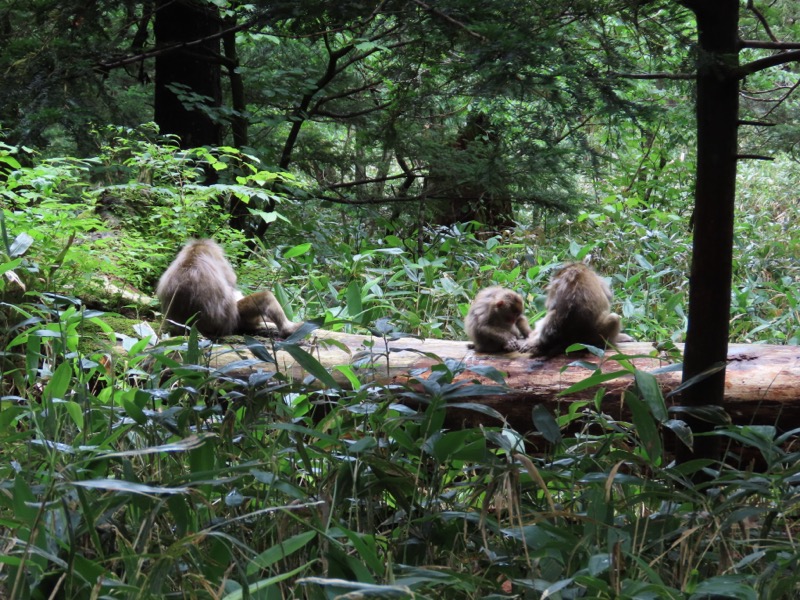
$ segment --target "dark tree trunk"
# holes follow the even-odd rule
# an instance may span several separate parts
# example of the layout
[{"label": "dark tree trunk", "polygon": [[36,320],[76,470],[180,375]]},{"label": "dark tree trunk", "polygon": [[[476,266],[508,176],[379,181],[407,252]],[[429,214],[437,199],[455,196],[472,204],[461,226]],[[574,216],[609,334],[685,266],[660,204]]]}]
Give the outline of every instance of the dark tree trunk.
[{"label": "dark tree trunk", "polygon": [[[698,377],[699,381],[687,388],[682,397],[682,404],[692,407],[723,404],[725,377],[724,369],[713,372],[714,368],[725,365],[728,348],[736,169],[739,85],[735,70],[738,65],[739,40],[738,35],[739,0],[686,0],[682,3],[695,13],[699,35],[699,46],[696,111],[698,136],[693,248],[690,281],[688,323],[684,357],[683,382]],[[701,457],[716,458],[718,449],[713,437],[695,439],[694,453],[685,453],[679,458]],[[694,433],[711,430],[712,426],[707,422],[689,418]]]},{"label": "dark tree trunk", "polygon": [[220,75],[220,43],[219,38],[220,22],[217,10],[212,4],[190,0],[157,0],[154,28],[156,43],[159,48],[176,47],[158,55],[156,59],[154,119],[163,133],[176,135],[180,137],[182,147],[187,148],[209,145],[222,145],[222,127],[202,108],[219,108],[222,99]]},{"label": "dark tree trunk", "polygon": [[227,32],[222,37],[226,68],[230,85],[233,114],[231,118],[231,128],[234,147],[241,149],[247,146],[249,142],[248,135],[248,121],[246,117],[246,109],[245,88],[242,76],[239,71],[240,63],[236,43],[236,35],[234,31],[235,19],[227,19],[225,24]]},{"label": "dark tree trunk", "polygon": [[[234,148],[243,149],[248,145],[248,122],[246,116],[246,108],[245,89],[243,79],[239,70],[240,63],[237,50],[234,28],[235,23],[233,19],[227,19],[225,23],[226,32],[222,39],[225,58],[225,65],[230,83],[231,101],[233,112],[230,122]],[[251,216],[247,205],[235,196],[232,196],[229,210],[231,227],[246,233]]]}]

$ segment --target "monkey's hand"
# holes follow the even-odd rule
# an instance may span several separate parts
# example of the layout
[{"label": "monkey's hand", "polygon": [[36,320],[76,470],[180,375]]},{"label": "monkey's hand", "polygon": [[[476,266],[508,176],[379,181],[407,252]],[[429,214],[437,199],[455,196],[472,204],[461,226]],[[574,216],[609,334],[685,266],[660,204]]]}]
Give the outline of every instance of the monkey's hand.
[{"label": "monkey's hand", "polygon": [[520,349],[521,343],[523,340],[512,338],[505,341],[504,346],[504,352],[510,352],[519,351]]},{"label": "monkey's hand", "polygon": [[529,352],[531,348],[530,337],[526,338],[512,338],[507,340],[505,344],[505,352]]},{"label": "monkey's hand", "polygon": [[541,346],[535,343],[530,343],[528,346],[527,351],[530,357],[534,358],[539,357],[546,357],[548,352],[545,352]]}]

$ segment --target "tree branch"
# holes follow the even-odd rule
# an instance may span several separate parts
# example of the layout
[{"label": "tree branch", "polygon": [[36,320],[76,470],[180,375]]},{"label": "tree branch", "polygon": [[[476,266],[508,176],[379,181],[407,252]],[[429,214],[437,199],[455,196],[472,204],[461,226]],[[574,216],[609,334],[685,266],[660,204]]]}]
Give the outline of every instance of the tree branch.
[{"label": "tree branch", "polygon": [[395,154],[395,158],[398,164],[405,175],[405,180],[401,186],[400,190],[401,196],[405,196],[418,176],[403,158]]},{"label": "tree branch", "polygon": [[739,120],[738,123],[739,126],[748,126],[767,127],[771,127],[776,125],[776,123],[772,122],[761,121]]},{"label": "tree branch", "polygon": [[318,116],[344,120],[356,118],[382,110],[389,107],[393,104],[393,100],[385,103],[371,107],[362,110],[349,113],[337,113],[317,108],[312,109],[309,113],[310,116]]},{"label": "tree branch", "polygon": [[210,35],[190,41],[177,43],[134,55],[110,61],[102,61],[97,63],[97,68],[104,70],[108,70],[121,67],[181,49],[191,48],[216,39],[220,39],[227,35],[248,29],[266,17],[263,15],[259,15],[243,23],[227,29],[221,30]]},{"label": "tree branch", "polygon": [[743,48],[758,49],[785,50],[789,50],[800,49],[800,42],[781,42],[773,41],[751,40],[741,40],[741,45]]},{"label": "tree branch", "polygon": [[697,75],[689,73],[615,73],[614,76],[620,78],[646,80],[656,79],[679,80],[695,80]]},{"label": "tree branch", "polygon": [[414,0],[415,3],[425,10],[454,25],[463,30],[468,34],[478,39],[483,42],[488,42],[489,40],[485,37],[471,30],[467,25],[432,7],[421,0]]},{"label": "tree branch", "polygon": [[766,69],[775,66],[791,62],[800,61],[800,50],[794,50],[792,51],[776,54],[744,64],[733,70],[733,75],[739,79],[742,79],[752,74]]},{"label": "tree branch", "polygon": [[321,196],[316,196],[318,200],[329,202],[333,204],[355,206],[379,205],[411,202],[415,202],[426,199],[428,195],[384,197],[386,196],[363,198],[357,200],[340,196],[319,195]]},{"label": "tree branch", "polygon": [[347,89],[336,93],[330,94],[325,96],[315,103],[315,109],[328,102],[354,96],[359,93],[367,91],[374,88],[378,88],[381,84],[381,79],[376,79],[366,83],[359,87]]},{"label": "tree branch", "polygon": [[404,179],[408,176],[404,172],[403,174],[389,175],[383,177],[366,179],[352,181],[339,183],[326,186],[329,189],[337,189],[353,187],[366,184],[384,182],[399,179]]},{"label": "tree branch", "polygon": [[753,0],[747,0],[746,8],[753,13],[758,21],[760,22],[769,38],[774,42],[778,41],[776,36],[773,33],[766,19],[759,9],[756,8],[753,3]]},{"label": "tree branch", "polygon": [[800,80],[793,85],[791,87],[778,101],[773,104],[773,105],[768,112],[762,115],[762,119],[768,117],[778,109],[791,95],[798,87],[800,84]]},{"label": "tree branch", "polygon": [[756,160],[773,161],[774,157],[767,156],[763,155],[751,154],[737,154],[736,157],[737,160],[744,160],[748,159],[752,160]]}]

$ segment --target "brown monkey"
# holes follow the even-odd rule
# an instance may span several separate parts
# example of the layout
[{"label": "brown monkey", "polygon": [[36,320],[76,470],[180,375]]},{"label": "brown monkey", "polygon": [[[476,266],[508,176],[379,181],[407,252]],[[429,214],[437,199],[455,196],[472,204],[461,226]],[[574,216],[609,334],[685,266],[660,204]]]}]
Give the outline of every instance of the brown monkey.
[{"label": "brown monkey", "polygon": [[527,350],[526,339],[532,332],[527,319],[523,314],[523,299],[517,292],[498,286],[492,286],[481,290],[472,302],[465,320],[465,329],[472,342],[469,346],[479,352],[495,353]]},{"label": "brown monkey", "polygon": [[562,268],[554,274],[547,288],[546,315],[535,324],[534,330],[528,341],[532,356],[553,356],[564,352],[567,347],[575,343],[582,343],[602,347],[608,342],[617,342],[634,341],[630,337],[620,332],[620,317],[610,311],[611,292],[609,284],[584,263],[571,263]]},{"label": "brown monkey", "polygon": [[[287,337],[303,324],[289,321],[280,305],[270,291],[261,291],[245,297],[236,287],[236,276],[219,245],[208,239],[192,240],[185,245],[159,281],[156,292],[166,318],[178,324],[184,324],[191,321],[204,336],[215,338],[237,333],[251,333],[266,329],[276,330],[280,336]],[[180,329],[173,325],[170,329]]]}]

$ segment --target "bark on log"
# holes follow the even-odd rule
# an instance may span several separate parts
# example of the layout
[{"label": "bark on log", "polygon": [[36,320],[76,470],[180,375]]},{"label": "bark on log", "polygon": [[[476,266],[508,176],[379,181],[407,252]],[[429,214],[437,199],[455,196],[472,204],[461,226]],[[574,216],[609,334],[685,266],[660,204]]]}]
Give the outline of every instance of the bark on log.
[{"label": "bark on log", "polygon": [[[454,359],[464,363],[466,370],[458,376],[458,380],[490,382],[469,370],[475,366],[490,366],[506,373],[507,394],[469,399],[492,408],[504,416],[510,426],[522,434],[533,430],[532,408],[541,403],[556,413],[566,411],[566,403],[592,399],[597,391],[593,388],[565,396],[557,394],[591,375],[591,371],[574,363],[581,361],[598,365],[606,373],[622,369],[610,350],[602,360],[588,353],[559,356],[546,360],[534,359],[519,353],[495,355],[477,353],[467,348],[467,342],[412,338],[408,337],[386,342],[381,338],[316,329],[307,340],[306,349],[320,361],[344,388],[350,383],[335,367],[345,365],[353,367],[362,383],[407,383],[412,372],[427,369],[444,359]],[[730,344],[725,389],[725,408],[735,424],[779,425],[783,431],[800,426],[800,346]],[[639,370],[650,371],[669,364],[651,343],[634,342],[619,344],[619,349]],[[622,394],[634,381],[629,374],[606,382],[602,406],[605,412],[616,418],[626,418],[621,401]],[[495,419],[475,411],[459,410],[448,413],[447,426],[487,424],[495,426],[499,424]],[[279,351],[275,355],[280,370],[296,380],[308,375],[287,352]],[[221,367],[250,354],[239,347],[232,353],[229,348],[214,354],[214,366]],[[680,370],[656,375],[664,394],[680,385]],[[274,370],[274,366],[265,363],[261,366],[226,372],[231,375],[246,376],[257,369]]]}]

